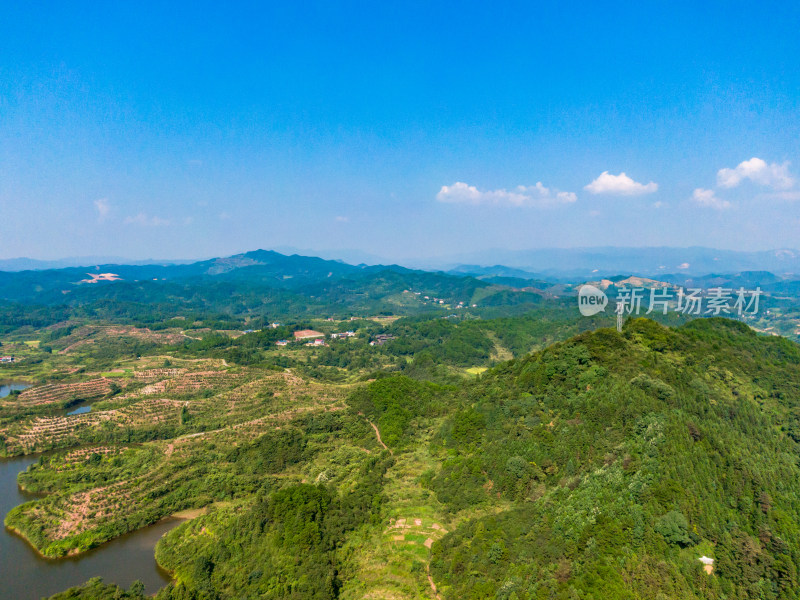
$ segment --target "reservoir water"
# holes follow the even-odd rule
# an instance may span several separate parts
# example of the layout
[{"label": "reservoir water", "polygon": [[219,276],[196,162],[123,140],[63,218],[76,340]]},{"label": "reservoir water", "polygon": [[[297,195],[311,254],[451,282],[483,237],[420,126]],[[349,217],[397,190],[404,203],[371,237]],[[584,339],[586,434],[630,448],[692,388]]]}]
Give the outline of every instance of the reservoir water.
[{"label": "reservoir water", "polygon": [[[120,537],[79,556],[55,560],[45,559],[38,555],[28,543],[5,528],[0,529],[0,599],[37,600],[82,583],[93,577],[100,576],[104,581],[117,584],[125,588],[138,579],[144,583],[148,594],[153,594],[170,580],[169,575],[158,567],[154,557],[154,546],[162,535],[182,521],[175,519],[167,519],[150,526]],[[0,513],[3,517],[15,506],[35,498],[20,490],[17,483],[17,474],[38,460],[38,456],[27,456],[0,460]]]},{"label": "reservoir water", "polygon": [[30,384],[10,382],[0,382],[0,398],[6,397],[13,391],[21,391],[31,386]]}]

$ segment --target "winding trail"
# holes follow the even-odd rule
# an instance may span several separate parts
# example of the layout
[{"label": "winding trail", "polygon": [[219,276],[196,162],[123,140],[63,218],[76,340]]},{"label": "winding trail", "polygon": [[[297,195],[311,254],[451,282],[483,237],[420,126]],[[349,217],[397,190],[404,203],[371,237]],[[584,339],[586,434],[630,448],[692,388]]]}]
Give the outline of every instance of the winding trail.
[{"label": "winding trail", "polygon": [[382,440],[381,437],[379,430],[376,425],[372,422],[368,420],[368,423],[371,425],[375,432],[378,443],[385,449],[389,451],[391,455],[394,455],[392,449],[388,448]]},{"label": "winding trail", "polygon": [[429,562],[426,566],[427,576],[433,595],[437,600],[441,600],[441,596],[439,594],[436,586],[434,582],[430,573],[430,567]]}]

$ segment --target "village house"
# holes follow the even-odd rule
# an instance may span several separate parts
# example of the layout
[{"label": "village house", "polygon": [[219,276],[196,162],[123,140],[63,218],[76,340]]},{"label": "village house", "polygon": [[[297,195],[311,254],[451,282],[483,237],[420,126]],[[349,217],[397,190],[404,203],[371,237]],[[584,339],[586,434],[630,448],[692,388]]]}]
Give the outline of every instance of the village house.
[{"label": "village house", "polygon": [[0,363],[10,363],[15,361],[15,358],[12,356],[2,356],[4,357],[0,357]]},{"label": "village house", "polygon": [[320,338],[318,338],[306,343],[307,346],[326,346],[324,339]]},{"label": "village house", "polygon": [[354,331],[348,331],[344,332],[332,333],[330,335],[331,339],[339,339],[353,337],[356,335]]},{"label": "village house", "polygon": [[396,336],[388,334],[377,334],[370,343],[371,346],[378,346],[382,345],[391,340],[396,339]]},{"label": "village house", "polygon": [[281,346],[287,346],[289,342],[288,340],[278,340],[277,342],[276,340],[276,345]]}]

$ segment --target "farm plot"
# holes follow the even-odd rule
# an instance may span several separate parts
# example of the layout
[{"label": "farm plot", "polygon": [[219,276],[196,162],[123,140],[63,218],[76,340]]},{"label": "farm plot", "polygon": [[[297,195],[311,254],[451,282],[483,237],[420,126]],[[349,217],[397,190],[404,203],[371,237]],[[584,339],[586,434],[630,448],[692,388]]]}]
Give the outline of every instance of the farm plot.
[{"label": "farm plot", "polygon": [[[234,423],[217,429],[186,434],[167,440],[150,442],[124,450],[108,444],[72,450],[49,459],[21,479],[31,488],[36,480],[49,483],[46,490],[40,485],[39,490],[52,492],[49,496],[17,508],[9,514],[8,524],[20,532],[46,556],[56,556],[81,552],[113,537],[148,524],[177,511],[205,506],[215,502],[248,496],[265,485],[265,477],[303,479],[298,462],[307,455],[303,444],[292,449],[299,438],[292,423],[297,417],[317,412],[321,414],[340,409],[338,393],[325,394],[316,390],[303,396],[303,404],[288,410],[264,409],[255,419]],[[157,402],[161,407],[170,404],[172,419],[178,415],[177,407],[192,404],[186,400],[144,400],[126,408],[107,412],[115,415],[97,427],[104,428],[108,423],[136,425],[124,419],[141,417],[143,404],[150,401],[158,416]],[[332,452],[335,445],[326,444],[314,451]],[[293,473],[282,473],[293,464],[298,465]],[[277,382],[285,382],[285,377],[277,376]],[[358,458],[366,454],[354,451]]]},{"label": "farm plot", "polygon": [[133,376],[136,380],[141,381],[150,382],[162,379],[168,379],[175,378],[186,373],[187,370],[182,368],[168,368],[160,368],[146,369],[133,372]]},{"label": "farm plot", "polygon": [[87,325],[78,328],[69,335],[54,341],[53,346],[59,349],[59,354],[68,354],[88,344],[111,342],[127,339],[133,342],[139,342],[162,345],[179,343],[187,337],[175,331],[167,332],[154,332],[147,328],[141,328],[115,325],[111,326]]},{"label": "farm plot", "polygon": [[313,382],[306,382],[289,372],[280,372],[253,379],[238,387],[218,394],[214,398],[214,405],[219,406],[220,402],[224,402],[226,412],[234,413],[249,412],[253,410],[259,410],[263,411],[265,407],[274,408],[287,408],[310,404],[317,405],[344,399],[352,386],[324,384],[317,384]]},{"label": "farm plot", "polygon": [[24,454],[106,440],[117,441],[124,438],[124,433],[133,430],[150,431],[164,425],[178,426],[181,418],[181,410],[189,403],[185,401],[170,399],[147,399],[121,408],[102,411],[95,411],[78,415],[53,417],[49,416],[37,417],[29,421],[17,422],[0,429],[0,441],[5,441],[5,450],[8,455]]},{"label": "farm plot", "polygon": [[165,394],[181,396],[186,396],[200,393],[213,394],[234,388],[248,381],[250,377],[244,373],[230,373],[226,370],[187,371],[186,369],[151,369],[146,371],[134,372],[134,378],[138,381],[150,381],[143,388],[119,398],[124,399],[140,396],[160,395]]},{"label": "farm plot", "polygon": [[50,384],[32,387],[25,390],[18,396],[17,402],[30,406],[36,406],[52,404],[62,405],[77,401],[101,397],[111,392],[110,380],[106,378],[99,378],[81,382],[58,384]]},{"label": "farm plot", "polygon": [[[290,373],[247,371],[233,373],[223,370],[208,370],[189,372],[178,370],[176,378],[157,381],[127,394],[119,395],[96,406],[93,412],[68,416],[33,414],[5,422],[0,427],[0,442],[8,456],[68,447],[84,443],[140,441],[156,438],[164,439],[190,433],[206,431],[256,421],[269,413],[297,414],[313,407],[342,403],[349,387],[307,383]],[[39,387],[35,395],[28,397],[28,402],[53,403],[90,396],[110,389],[108,380],[98,379],[76,384],[63,384]]]},{"label": "farm plot", "polygon": [[63,456],[64,466],[67,467],[81,465],[96,455],[101,456],[106,456],[110,455],[114,456],[126,450],[127,446],[114,446],[102,445],[100,446],[82,447],[69,452]]},{"label": "farm plot", "polygon": [[192,394],[206,390],[214,392],[230,389],[242,384],[246,379],[245,374],[231,373],[224,371],[201,371],[186,373],[174,379],[168,380],[167,391],[173,394]]}]

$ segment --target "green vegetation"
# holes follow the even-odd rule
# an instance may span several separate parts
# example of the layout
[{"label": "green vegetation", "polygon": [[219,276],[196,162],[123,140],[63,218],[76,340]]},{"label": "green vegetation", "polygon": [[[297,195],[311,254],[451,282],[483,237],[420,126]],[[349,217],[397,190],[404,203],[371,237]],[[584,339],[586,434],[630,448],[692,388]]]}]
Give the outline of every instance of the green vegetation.
[{"label": "green vegetation", "polygon": [[50,600],[74,600],[81,599],[104,600],[144,600],[146,597],[144,593],[144,586],[139,582],[134,582],[128,590],[123,590],[112,584],[106,584],[99,578],[93,578],[83,585],[68,590],[54,595]]},{"label": "green vegetation", "polygon": [[[796,591],[800,528],[790,515],[800,493],[800,471],[794,457],[799,449],[791,433],[797,425],[800,349],[784,339],[760,339],[745,326],[722,320],[696,321],[678,330],[668,330],[644,319],[630,322],[622,335],[603,329],[498,368],[480,379],[471,407],[451,418],[441,430],[442,453],[448,457],[428,485],[453,510],[493,503],[489,489],[514,502],[512,509],[465,522],[433,547],[432,571],[447,597],[614,598],[678,597],[683,598],[793,598]],[[716,560],[713,577],[703,572],[698,558],[709,551]]]},{"label": "green vegetation", "polygon": [[157,560],[176,574],[177,582],[159,595],[165,598],[182,598],[188,593],[210,598],[223,597],[301,598],[327,600],[338,598],[341,585],[342,558],[340,549],[348,533],[365,524],[378,525],[381,520],[383,479],[392,459],[386,453],[364,461],[357,474],[352,489],[342,494],[322,485],[296,484],[268,494],[258,495],[250,505],[215,511],[173,530],[158,545]]},{"label": "green vegetation", "polygon": [[[252,598],[574,599],[786,599],[798,597],[800,558],[800,404],[800,348],[784,338],[758,335],[743,323],[721,319],[635,319],[616,333],[610,314],[580,319],[570,301],[543,297],[509,278],[488,281],[403,270],[341,270],[329,279],[317,276],[331,265],[306,263],[263,293],[272,271],[264,266],[175,278],[172,282],[134,281],[88,288],[43,307],[9,304],[0,309],[0,344],[19,361],[0,366],[2,378],[35,385],[0,401],[0,455],[47,452],[18,479],[24,488],[41,496],[5,514],[5,522],[47,557],[75,554],[175,513],[192,509],[192,519],[170,531],[156,547],[157,560],[175,579],[157,594],[161,600]],[[143,598],[141,585],[124,590],[94,579],[55,598]],[[292,339],[299,329],[356,333],[315,348]],[[77,403],[91,403],[91,412],[66,416]],[[21,299],[30,292],[18,279],[11,290]],[[702,555],[714,558],[712,574],[703,570]]]}]

